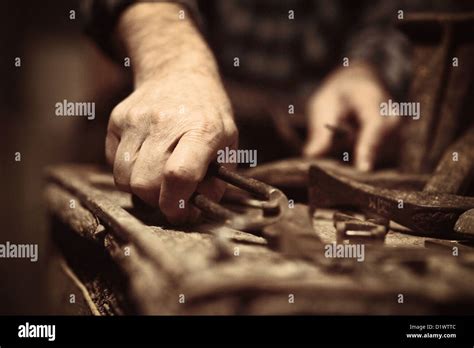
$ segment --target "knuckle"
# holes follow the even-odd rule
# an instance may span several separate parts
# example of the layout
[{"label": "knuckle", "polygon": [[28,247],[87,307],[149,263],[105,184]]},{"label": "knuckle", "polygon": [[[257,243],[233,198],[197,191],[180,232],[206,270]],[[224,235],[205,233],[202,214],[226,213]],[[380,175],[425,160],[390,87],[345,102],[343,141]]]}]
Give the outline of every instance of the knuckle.
[{"label": "knuckle", "polygon": [[123,117],[126,112],[125,106],[124,103],[119,103],[112,109],[110,117],[112,118],[110,119],[119,119]]},{"label": "knuckle", "polygon": [[107,130],[108,133],[111,133],[120,134],[122,129],[121,125],[123,124],[123,119],[124,121],[125,114],[123,111],[123,107],[119,105],[114,108],[111,113],[109,119]]},{"label": "knuckle", "polygon": [[200,178],[196,172],[187,167],[183,166],[179,166],[175,167],[166,167],[163,174],[165,179],[168,181],[182,183],[194,183],[198,182]]},{"label": "knuckle", "polygon": [[222,122],[210,121],[202,121],[187,132],[186,135],[186,139],[194,143],[198,146],[202,148],[214,149],[218,147],[223,143],[227,136],[226,130]]},{"label": "knuckle", "polygon": [[139,107],[135,106],[136,107],[133,107],[129,110],[124,118],[125,127],[132,129],[133,129],[145,127],[150,123],[148,121],[151,114],[151,112],[146,108]]},{"label": "knuckle", "polygon": [[217,122],[216,120],[205,120],[199,125],[200,133],[201,131],[203,135],[206,135],[210,137],[215,137],[221,134],[223,129],[223,126],[221,122]]},{"label": "knuckle", "polygon": [[145,117],[145,115],[149,114],[149,113],[148,109],[143,107],[137,106],[133,106],[127,113],[127,117],[134,119],[139,119]]},{"label": "knuckle", "polygon": [[226,136],[224,127],[222,122],[210,121],[206,121],[201,126],[201,130],[203,138],[207,144],[208,144],[212,147],[216,147],[224,140]]}]

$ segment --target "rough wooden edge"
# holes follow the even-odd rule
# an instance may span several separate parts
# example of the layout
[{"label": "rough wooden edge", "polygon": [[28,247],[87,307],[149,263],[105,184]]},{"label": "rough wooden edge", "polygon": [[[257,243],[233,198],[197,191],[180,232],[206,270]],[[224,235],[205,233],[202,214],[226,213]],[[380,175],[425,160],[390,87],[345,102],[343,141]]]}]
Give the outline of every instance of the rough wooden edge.
[{"label": "rough wooden edge", "polygon": [[91,312],[95,316],[101,316],[100,312],[91,297],[88,290],[85,286],[69,266],[64,259],[60,258],[59,263],[62,270],[63,270],[67,277],[69,277],[76,286],[77,286],[81,293]]}]

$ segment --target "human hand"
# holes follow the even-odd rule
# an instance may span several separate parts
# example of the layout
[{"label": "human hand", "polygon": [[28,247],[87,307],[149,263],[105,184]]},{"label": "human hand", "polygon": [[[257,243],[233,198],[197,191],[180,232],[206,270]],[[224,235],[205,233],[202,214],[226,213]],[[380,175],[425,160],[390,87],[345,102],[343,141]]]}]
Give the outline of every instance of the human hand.
[{"label": "human hand", "polygon": [[113,165],[113,172],[116,185],[121,189],[135,194],[149,204],[159,208],[171,223],[176,224],[188,221],[196,216],[196,211],[190,208],[188,202],[192,194],[197,191],[216,201],[220,199],[224,191],[224,185],[216,179],[204,179],[209,163],[215,159],[218,150],[227,146],[231,148],[237,148],[238,134],[233,118],[230,104],[217,76],[193,72],[169,71],[165,74],[152,78],[140,84],[132,94],[114,108],[109,121],[106,143],[106,157],[109,163]]},{"label": "human hand", "polygon": [[311,97],[308,104],[309,124],[308,141],[304,150],[305,156],[316,157],[326,154],[332,147],[334,134],[326,125],[338,127],[352,117],[359,124],[359,131],[356,136],[355,151],[355,164],[358,170],[367,171],[373,169],[381,148],[388,135],[394,132],[400,123],[400,119],[396,117],[385,118],[380,115],[380,105],[390,97],[368,65],[359,64],[346,68],[341,68],[334,72]]}]

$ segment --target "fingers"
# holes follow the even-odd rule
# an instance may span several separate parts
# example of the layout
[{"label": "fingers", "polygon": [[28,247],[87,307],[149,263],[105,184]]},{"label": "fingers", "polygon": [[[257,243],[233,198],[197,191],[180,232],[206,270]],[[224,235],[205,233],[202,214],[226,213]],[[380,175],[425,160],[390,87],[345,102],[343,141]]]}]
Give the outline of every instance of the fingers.
[{"label": "fingers", "polygon": [[116,151],[113,168],[113,173],[116,186],[120,189],[127,192],[131,192],[130,182],[133,166],[138,156],[139,151],[143,141],[143,138],[134,132],[125,132],[122,137]]},{"label": "fingers", "polygon": [[[198,184],[196,191],[205,196],[211,200],[215,202],[219,202],[223,196],[226,190],[227,184],[224,182],[216,178],[211,177],[209,178],[205,178],[202,182]],[[235,150],[238,148],[238,134],[237,129],[232,127],[228,127],[228,137],[231,141],[230,149]],[[200,214],[200,210],[191,208],[189,215],[191,216],[190,221],[196,221]],[[223,166],[229,169],[233,169],[238,165],[235,163],[222,163]]]},{"label": "fingers", "polygon": [[[368,171],[373,169],[382,143],[386,138],[399,124],[399,120],[395,118],[383,118],[380,114],[380,103],[388,99],[389,95],[384,88],[374,76],[370,69],[365,68],[356,70],[340,70],[327,80],[323,86],[310,100],[309,115],[309,131],[308,142],[304,150],[305,155],[313,157],[325,154],[336,145],[334,141],[334,134],[327,126],[341,126],[343,121],[347,118],[351,118],[359,127],[355,148],[355,165],[359,170]],[[347,138],[347,143],[353,143],[352,139]]]},{"label": "fingers", "polygon": [[304,155],[310,157],[316,157],[326,154],[330,149],[333,142],[333,133],[328,129],[327,125],[335,126],[340,123],[345,113],[344,111],[345,107],[343,102],[338,97],[336,93],[324,92],[315,95],[310,103],[309,110],[309,125],[308,140],[304,150]]},{"label": "fingers", "polygon": [[172,224],[181,224],[190,218],[190,212],[188,202],[191,196],[205,176],[209,164],[216,155],[214,147],[207,142],[206,137],[201,134],[191,131],[182,136],[173,152],[168,159],[164,168],[159,204],[161,210]]},{"label": "fingers", "polygon": [[[219,179],[210,177],[211,178],[205,178],[202,182],[198,184],[196,192],[202,194],[211,200],[215,202],[219,202],[225,192],[227,184]],[[189,207],[189,212],[187,215],[190,222],[196,221],[200,215],[200,210],[194,207]]]},{"label": "fingers", "polygon": [[[216,202],[220,201],[225,192],[226,187],[226,183],[216,178],[210,178],[206,179],[199,184],[197,188],[197,192],[203,194],[210,199]],[[236,150],[238,147],[238,137],[236,137],[229,147],[232,150]],[[223,166],[229,169],[233,169],[238,165],[235,163],[222,163]]]},{"label": "fingers", "polygon": [[186,75],[187,83],[183,84],[175,82],[184,75],[180,72],[175,76],[164,76],[157,80],[153,79],[140,85],[131,95],[113,109],[110,117],[106,145],[106,156],[108,161],[114,164],[114,178],[118,188],[133,193],[148,204],[159,208],[171,223],[185,222],[192,211],[188,206],[191,195],[197,190],[212,199],[218,200],[222,194],[222,188],[213,179],[202,183],[210,161],[216,158],[218,149],[233,143],[237,134],[230,105],[220,83],[215,84],[214,77],[190,76]]},{"label": "fingers", "polygon": [[358,137],[355,150],[355,165],[358,170],[365,171],[369,171],[373,169],[377,159],[377,156],[380,152],[380,148],[386,140],[387,135],[392,132],[397,125],[398,122],[391,119],[385,119],[381,117],[378,110],[375,109],[370,111],[373,115],[368,115],[362,119],[364,119]]},{"label": "fingers", "polygon": [[156,138],[147,138],[141,147],[137,158],[134,164],[130,180],[130,191],[139,197],[151,206],[158,207],[159,201],[160,187],[162,182],[164,165],[169,154],[162,150],[165,146]]}]

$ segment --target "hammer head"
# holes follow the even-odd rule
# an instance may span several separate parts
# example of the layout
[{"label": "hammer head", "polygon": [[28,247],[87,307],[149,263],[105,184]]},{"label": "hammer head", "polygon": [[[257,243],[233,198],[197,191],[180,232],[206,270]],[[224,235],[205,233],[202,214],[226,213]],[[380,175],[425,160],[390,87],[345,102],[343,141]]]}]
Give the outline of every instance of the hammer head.
[{"label": "hammer head", "polygon": [[[310,177],[309,196],[310,206],[313,211],[317,208],[333,208],[337,207],[354,208],[369,213],[374,213],[382,217],[392,220],[413,230],[423,235],[451,238],[459,238],[454,231],[454,225],[461,214],[470,209],[474,208],[474,197],[468,197],[419,191],[403,191],[376,187],[358,182],[331,171],[313,165],[310,169]],[[471,237],[463,234],[462,238]]]}]

